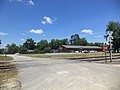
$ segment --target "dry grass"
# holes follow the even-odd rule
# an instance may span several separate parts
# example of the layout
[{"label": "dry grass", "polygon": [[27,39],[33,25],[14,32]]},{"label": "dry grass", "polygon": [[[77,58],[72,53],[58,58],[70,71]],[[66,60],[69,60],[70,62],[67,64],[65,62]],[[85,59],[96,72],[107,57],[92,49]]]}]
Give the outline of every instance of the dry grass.
[{"label": "dry grass", "polygon": [[0,54],[0,61],[9,61],[14,59],[12,57],[8,56],[4,57],[6,56],[1,56]]},{"label": "dry grass", "polygon": [[[68,59],[78,59],[91,58],[98,58],[106,56],[105,55],[105,53],[101,52],[103,53],[78,53],[68,54],[70,53],[62,54],[28,54],[23,56],[27,56],[32,57],[43,58],[54,58],[65,59],[63,58]],[[113,53],[113,56],[120,56],[120,53]],[[107,56],[109,56],[109,53],[107,53]]]},{"label": "dry grass", "polygon": [[[7,57],[3,56],[0,55],[0,86],[5,83],[10,79],[12,78],[16,78],[18,73],[18,72],[14,64],[11,64],[10,61],[14,59],[13,58],[8,56]],[[6,63],[6,61],[7,61],[7,62]]]},{"label": "dry grass", "polygon": [[8,79],[12,78],[16,78],[18,73],[18,72],[14,64],[6,63],[0,63],[0,85],[8,81]]}]

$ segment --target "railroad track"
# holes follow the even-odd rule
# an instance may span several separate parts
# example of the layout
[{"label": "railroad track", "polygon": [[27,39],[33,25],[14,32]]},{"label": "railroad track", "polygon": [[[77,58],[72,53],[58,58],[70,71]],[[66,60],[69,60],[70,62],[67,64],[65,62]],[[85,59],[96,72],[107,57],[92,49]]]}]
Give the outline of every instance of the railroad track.
[{"label": "railroad track", "polygon": [[[100,58],[99,56],[99,58],[95,57],[92,57],[88,58],[83,58],[85,59],[79,58],[70,58],[70,60],[74,60],[85,61],[90,62],[99,61],[103,61],[107,60],[108,62],[110,59],[110,57],[108,57],[105,59],[105,57]],[[120,59],[120,56],[111,57],[113,58],[111,59],[115,60]]]}]

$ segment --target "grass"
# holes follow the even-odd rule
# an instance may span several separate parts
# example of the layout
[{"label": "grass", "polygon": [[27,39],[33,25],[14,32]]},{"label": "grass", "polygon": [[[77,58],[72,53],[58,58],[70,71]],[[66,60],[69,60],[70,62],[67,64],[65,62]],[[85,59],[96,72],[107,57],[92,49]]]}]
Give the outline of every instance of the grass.
[{"label": "grass", "polygon": [[8,56],[4,57],[6,56],[1,56],[0,54],[0,61],[9,61],[14,59],[12,57]]},{"label": "grass", "polygon": [[[52,58],[65,59],[63,58],[68,59],[75,59],[79,58],[77,59],[91,58],[95,58],[104,57],[105,55],[105,53],[101,52],[103,53],[73,53],[59,54],[25,54],[27,55],[23,54],[25,56],[33,57],[42,58]],[[120,53],[113,53],[113,56],[120,55]],[[107,53],[107,56],[109,56],[109,53]]]}]

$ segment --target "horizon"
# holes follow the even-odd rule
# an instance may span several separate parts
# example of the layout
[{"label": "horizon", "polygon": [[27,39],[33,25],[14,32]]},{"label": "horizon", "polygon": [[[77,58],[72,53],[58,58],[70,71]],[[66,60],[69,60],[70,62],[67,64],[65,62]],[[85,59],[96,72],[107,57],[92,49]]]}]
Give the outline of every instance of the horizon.
[{"label": "horizon", "polygon": [[107,42],[104,38],[106,27],[106,26],[110,20],[111,21],[120,22],[120,16],[119,18],[120,12],[119,0],[103,0],[99,1],[93,0],[88,1],[86,0],[77,0],[71,1],[73,0],[69,0],[63,1],[65,0],[58,1],[54,0],[51,2],[48,0],[41,1],[35,0],[1,0],[0,3],[0,8],[1,12],[0,17],[0,40],[2,40],[2,47],[3,47],[8,44],[15,43],[18,45],[22,44],[27,40],[25,39],[32,38],[37,42],[43,39],[45,39],[49,41],[52,39],[62,39],[66,38],[70,39],[70,36],[74,34],[79,34],[80,38],[86,38],[89,43],[92,42]]}]

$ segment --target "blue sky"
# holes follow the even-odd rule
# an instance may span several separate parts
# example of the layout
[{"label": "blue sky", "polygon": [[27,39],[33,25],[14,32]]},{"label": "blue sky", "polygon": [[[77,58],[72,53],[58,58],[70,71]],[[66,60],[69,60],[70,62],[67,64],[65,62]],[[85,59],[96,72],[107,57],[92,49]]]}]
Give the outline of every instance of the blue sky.
[{"label": "blue sky", "polygon": [[29,37],[33,38],[35,41],[39,41],[42,39],[46,39],[49,41],[52,39],[56,39],[70,38],[71,35],[78,33],[82,39],[84,36],[88,41],[89,42],[105,42],[104,36],[106,28],[107,23],[112,20],[115,21],[119,21],[120,23],[120,4],[119,0],[0,0],[0,39],[2,40],[3,46],[9,43],[17,43],[18,45],[23,43]]}]

